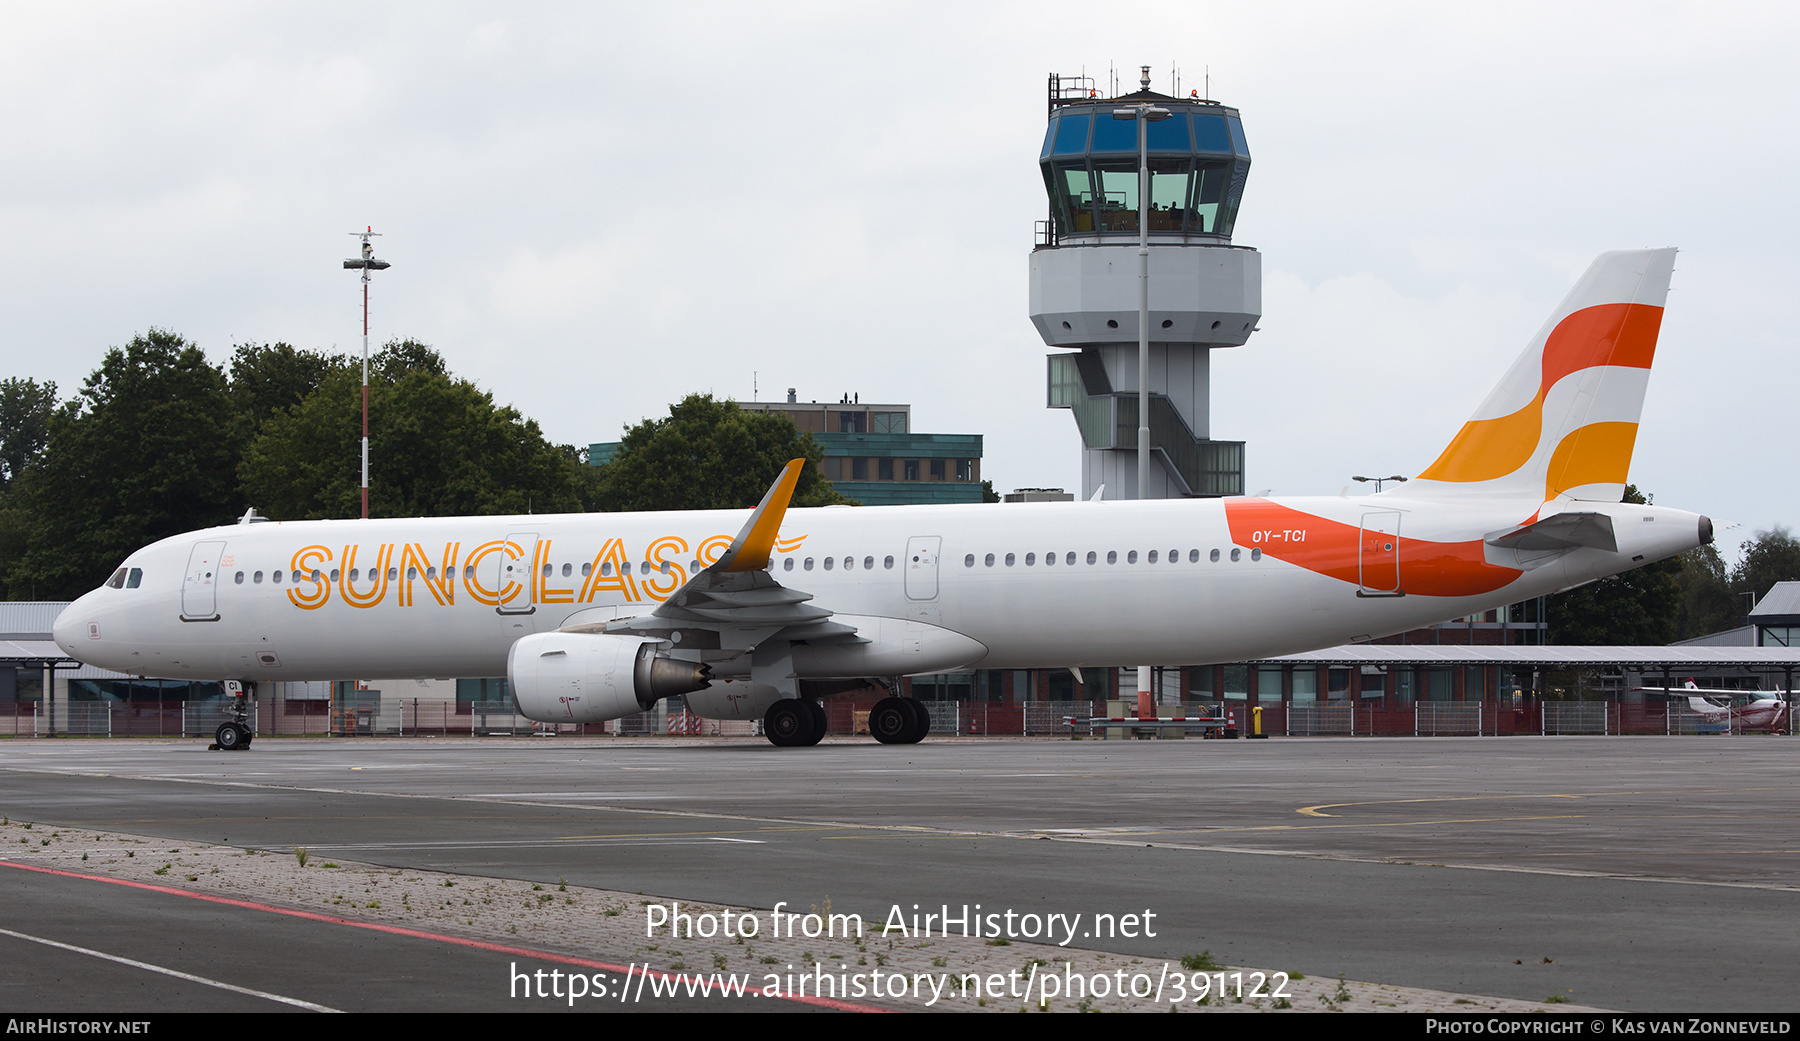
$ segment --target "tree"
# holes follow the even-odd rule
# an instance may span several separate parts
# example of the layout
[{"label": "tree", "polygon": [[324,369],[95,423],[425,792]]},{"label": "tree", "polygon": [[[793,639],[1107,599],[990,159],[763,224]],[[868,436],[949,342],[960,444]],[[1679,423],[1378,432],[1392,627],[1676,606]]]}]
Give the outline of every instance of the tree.
[{"label": "tree", "polygon": [[[1777,582],[1800,580],[1800,544],[1786,528],[1778,525],[1771,530],[1760,532],[1744,548],[1733,574],[1733,591],[1739,594],[1752,593],[1760,600]],[[1740,596],[1737,613],[1741,616],[1748,607],[1748,599]]]},{"label": "tree", "polygon": [[618,450],[601,472],[600,502],[605,509],[619,511],[728,509],[755,507],[789,459],[806,458],[792,505],[806,507],[848,503],[818,471],[824,452],[811,436],[797,430],[790,419],[778,413],[740,410],[734,402],[717,400],[708,395],[692,394],[671,408],[669,417],[628,427]]},{"label": "tree", "polygon": [[34,459],[41,453],[48,441],[50,419],[56,407],[56,386],[54,382],[38,383],[30,379],[8,378],[0,382],[0,490],[8,489]]},{"label": "tree", "polygon": [[1676,639],[1689,639],[1734,628],[1742,624],[1744,605],[1734,596],[1724,562],[1715,546],[1706,544],[1679,557],[1681,568],[1677,576],[1680,598],[1677,616]]},{"label": "tree", "polygon": [[348,361],[346,357],[317,351],[297,349],[286,343],[260,345],[236,345],[230,367],[230,382],[232,395],[238,407],[251,421],[253,430],[258,429],[279,409],[295,407],[319,387],[327,376]]},{"label": "tree", "polygon": [[112,348],[75,397],[50,417],[46,447],[24,474],[21,505],[31,516],[28,549],[8,577],[10,595],[68,600],[99,585],[120,559],[141,546],[178,533],[230,521],[242,508],[235,473],[247,427],[231,398],[224,373],[176,333],[152,328],[122,348]]},{"label": "tree", "polygon": [[[537,425],[465,380],[450,377],[442,358],[428,346],[410,340],[392,342],[370,359],[370,514],[383,517],[481,515],[538,512],[578,512],[592,507],[595,478],[576,447],[549,445]],[[239,471],[246,496],[268,515],[282,520],[359,516],[360,510],[361,360],[340,356],[316,389],[295,406],[272,412],[250,445]]]},{"label": "tree", "polygon": [[[1680,558],[1672,558],[1647,565],[1552,596],[1548,601],[1549,643],[1557,644],[1618,645],[1653,645],[1669,643],[1674,638],[1682,591],[1678,579],[1683,566]],[[1633,485],[1627,485],[1622,502],[1644,504],[1647,499]]]}]

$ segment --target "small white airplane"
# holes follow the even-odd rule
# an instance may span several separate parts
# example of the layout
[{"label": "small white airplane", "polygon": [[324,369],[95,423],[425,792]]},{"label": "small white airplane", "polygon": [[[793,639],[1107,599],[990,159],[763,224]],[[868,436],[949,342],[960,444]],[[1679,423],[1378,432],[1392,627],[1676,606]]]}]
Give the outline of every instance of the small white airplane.
[{"label": "small white airplane", "polygon": [[1672,698],[1684,697],[1691,711],[1698,716],[1701,727],[1708,732],[1725,732],[1733,729],[1775,732],[1787,714],[1789,691],[1744,690],[1729,688],[1700,688],[1691,677],[1681,688],[1641,687],[1636,689],[1667,695]]},{"label": "small white airplane", "polygon": [[[825,729],[818,698],[883,678],[977,668],[1231,662],[1368,639],[1570,588],[1709,543],[1712,521],[1696,514],[1621,501],[1676,251],[1665,249],[1602,254],[1463,428],[1417,480],[1368,496],[787,510],[803,461],[793,460],[753,511],[608,514],[254,523],[260,517],[163,540],[133,553],[106,583],[68,607],[55,624],[55,641],[75,659],[138,676],[225,681],[234,692],[262,681],[507,675],[519,711],[538,721],[596,722],[630,715],[676,693],[701,717],[761,720],[775,745],[816,744]],[[930,726],[918,701],[888,696],[871,710],[870,730],[883,743],[917,742]],[[217,733],[222,749],[250,743],[241,714]]]}]

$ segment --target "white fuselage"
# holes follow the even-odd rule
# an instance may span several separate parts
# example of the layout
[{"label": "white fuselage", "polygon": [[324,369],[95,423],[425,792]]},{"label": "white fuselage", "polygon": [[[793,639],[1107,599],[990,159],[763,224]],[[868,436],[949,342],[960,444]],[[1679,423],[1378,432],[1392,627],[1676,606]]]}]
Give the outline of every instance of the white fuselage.
[{"label": "white fuselage", "polygon": [[[813,594],[813,603],[893,644],[882,674],[1091,665],[1186,665],[1264,657],[1379,636],[1547,594],[1685,551],[1701,543],[1702,518],[1668,508],[1579,503],[1612,519],[1618,552],[1583,548],[1523,562],[1482,544],[1483,537],[1539,515],[1541,504],[1506,500],[1420,501],[1389,493],[1366,497],[801,509],[788,511],[769,573],[783,586]],[[504,675],[509,648],[522,636],[649,613],[730,542],[746,511],[244,523],[169,538],[134,553],[122,567],[142,574],[82,596],[57,621],[55,639],[74,658],[113,670],[160,678],[261,681]],[[865,674],[839,664],[805,667],[801,675]],[[944,630],[968,639],[932,642],[915,636]]]}]

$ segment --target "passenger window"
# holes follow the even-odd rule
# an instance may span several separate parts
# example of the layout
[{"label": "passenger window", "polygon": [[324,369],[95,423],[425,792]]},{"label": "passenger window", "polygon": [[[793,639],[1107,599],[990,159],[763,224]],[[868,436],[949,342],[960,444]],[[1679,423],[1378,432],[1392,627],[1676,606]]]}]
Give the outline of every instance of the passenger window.
[{"label": "passenger window", "polygon": [[388,581],[396,581],[398,577],[398,568],[389,568],[387,573]]},{"label": "passenger window", "polygon": [[1068,551],[1065,557],[1065,564],[1072,567],[1076,562],[1076,553],[1073,551]]},{"label": "passenger window", "polygon": [[1005,557],[1004,561],[1006,567],[1013,567],[1015,563],[1015,555],[1012,553],[1007,553]]},{"label": "passenger window", "polygon": [[884,558],[884,569],[892,569],[894,565],[895,559],[893,556],[889,555]]},{"label": "passenger window", "polygon": [[1030,567],[1035,565],[1036,559],[1035,553],[1027,553],[1025,557],[1025,566]]},{"label": "passenger window", "polygon": [[806,571],[812,571],[814,566],[814,559],[809,557],[804,559],[803,564],[803,569]]},{"label": "passenger window", "polygon": [[972,568],[975,563],[975,557],[972,553],[965,556],[965,568]]},{"label": "passenger window", "polygon": [[416,567],[409,567],[407,570],[407,577],[409,581],[417,580],[419,576],[418,571]]},{"label": "passenger window", "polygon": [[843,566],[844,570],[853,570],[855,566],[855,558],[852,556],[847,556],[843,558]]},{"label": "passenger window", "polygon": [[246,578],[246,574],[240,570],[235,573],[234,582],[236,584],[243,584]]},{"label": "passenger window", "polygon": [[866,570],[872,570],[874,566],[874,558],[871,556],[865,556],[863,563],[863,568]]},{"label": "passenger window", "polygon": [[1220,551],[1216,548],[1210,551],[1210,562],[1217,563],[1220,559]]},{"label": "passenger window", "polygon": [[787,571],[792,571],[794,567],[794,559],[790,557],[783,559],[783,569]]},{"label": "passenger window", "polygon": [[[1108,551],[1106,559],[1109,565],[1116,565],[1118,558],[1116,551]],[[1092,554],[1090,554],[1091,559]],[[1090,563],[1092,562],[1090,558]]]},{"label": "passenger window", "polygon": [[1056,552],[1050,552],[1045,555],[1044,561],[1046,566],[1054,566],[1058,560]]},{"label": "passenger window", "polygon": [[1241,561],[1241,550],[1238,548],[1233,548],[1230,553],[1230,560],[1235,563]]},{"label": "passenger window", "polygon": [[827,557],[823,559],[823,566],[824,570],[829,571],[833,569],[834,565],[834,558]]},{"label": "passenger window", "polygon": [[[1086,555],[1086,563],[1091,566],[1097,562],[1097,552],[1089,550]],[[1069,563],[1073,563],[1072,559]]]},{"label": "passenger window", "polygon": [[264,573],[260,570],[253,573],[252,580],[253,584],[261,584],[264,579]]},{"label": "passenger window", "polygon": [[278,570],[271,573],[271,581],[275,584],[280,584],[283,578],[283,572]]},{"label": "passenger window", "polygon": [[586,562],[581,567],[581,575],[585,578],[591,576],[593,568],[592,562]]},{"label": "passenger window", "polygon": [[562,577],[568,578],[572,576],[573,570],[572,564],[568,563],[563,563],[561,571]]},{"label": "passenger window", "polygon": [[1253,548],[1251,552],[1251,561],[1259,561],[1262,559],[1263,553],[1260,548]]},{"label": "passenger window", "polygon": [[1149,564],[1154,564],[1158,562],[1158,551],[1152,550],[1148,552],[1146,562]]}]

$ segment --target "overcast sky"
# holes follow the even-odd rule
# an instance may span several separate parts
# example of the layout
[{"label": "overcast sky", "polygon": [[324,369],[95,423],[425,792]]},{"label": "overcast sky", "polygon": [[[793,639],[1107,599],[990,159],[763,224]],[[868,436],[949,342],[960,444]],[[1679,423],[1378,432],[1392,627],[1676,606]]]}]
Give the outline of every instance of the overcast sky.
[{"label": "overcast sky", "polygon": [[912,402],[917,430],[985,434],[984,472],[999,487],[1080,485],[1077,430],[1068,412],[1044,409],[1044,348],[1025,315],[1028,253],[1045,205],[1037,169],[1046,75],[1152,65],[1156,90],[1212,76],[1212,96],[1241,109],[1254,161],[1234,241],[1263,251],[1262,331],[1213,361],[1213,437],[1247,441],[1247,486],[1283,494],[1336,493],[1352,473],[1416,473],[1435,457],[1597,252],[1675,244],[1680,254],[1631,477],[1661,503],[1761,527],[1800,521],[1794,454],[1797,110],[1791,54],[1800,8],[1775,4],[1220,4],[1161,4],[7,4],[0,42],[0,122],[9,161],[0,167],[0,345],[6,374],[52,380],[70,394],[111,347],[152,326],[175,330],[223,362],[236,342],[358,349],[360,308],[349,232],[373,224],[388,270],[374,284],[373,337],[415,336],[563,443],[604,441],[691,391],[760,396]]}]

